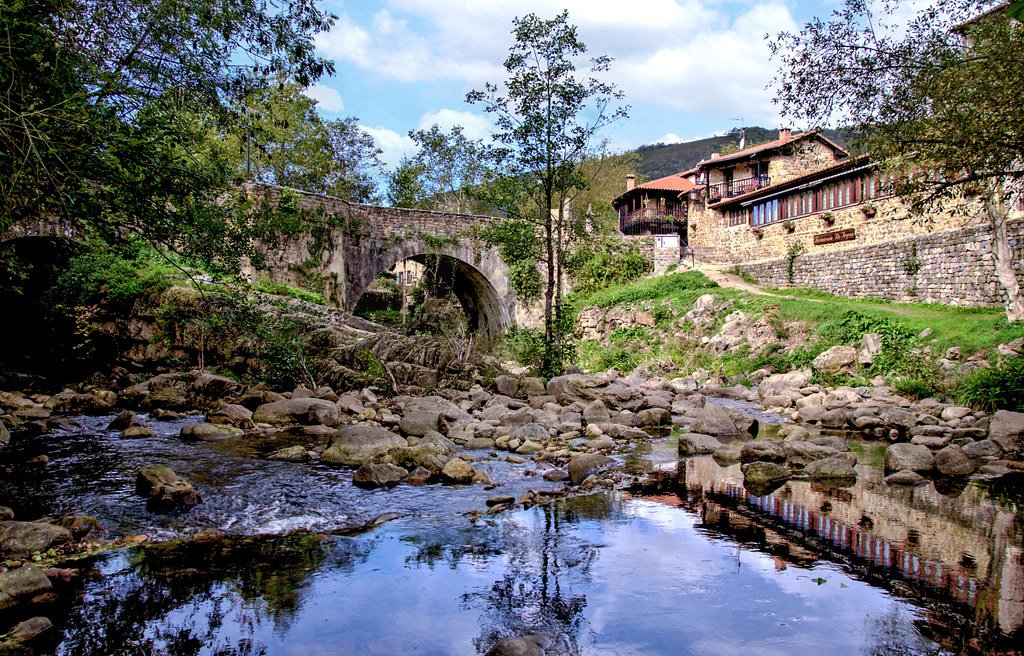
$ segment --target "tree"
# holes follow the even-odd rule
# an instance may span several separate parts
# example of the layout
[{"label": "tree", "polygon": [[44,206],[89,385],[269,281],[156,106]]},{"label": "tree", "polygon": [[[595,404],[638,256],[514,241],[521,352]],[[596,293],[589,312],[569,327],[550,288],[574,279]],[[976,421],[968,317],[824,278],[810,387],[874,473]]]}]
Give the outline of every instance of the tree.
[{"label": "tree", "polygon": [[231,126],[230,103],[245,97],[252,88],[284,74],[304,86],[334,67],[314,54],[313,35],[329,27],[334,18],[318,9],[314,0],[192,0],[188,3],[177,0],[12,0],[0,5],[0,231],[23,219],[58,216],[108,241],[135,237],[208,259],[245,243],[238,224],[215,200],[231,178],[228,161],[208,154],[209,132]]},{"label": "tree", "polygon": [[586,52],[586,46],[578,39],[576,27],[568,24],[568,12],[564,11],[553,19],[544,20],[533,14],[514,19],[512,33],[516,39],[504,64],[507,74],[503,87],[488,82],[483,91],[473,91],[466,96],[469,103],[482,103],[486,111],[494,115],[498,131],[492,136],[503,148],[499,149],[511,181],[539,207],[536,219],[543,227],[543,260],[546,266],[546,282],[544,292],[544,316],[546,351],[543,366],[547,373],[558,372],[562,368],[565,331],[562,303],[562,258],[565,246],[566,202],[574,191],[588,187],[579,165],[597,148],[593,141],[599,130],[611,122],[627,116],[627,107],[614,107],[623,95],[614,86],[591,76],[608,70],[611,60],[604,55],[590,60],[590,76],[578,77],[575,61]]},{"label": "tree", "polygon": [[461,213],[477,213],[483,210],[479,191],[494,179],[495,174],[488,164],[491,149],[480,140],[472,140],[465,136],[463,126],[454,126],[447,134],[436,124],[427,130],[410,131],[409,135],[419,148],[412,161],[420,167],[425,208],[438,211]]},{"label": "tree", "polygon": [[375,175],[381,164],[372,137],[361,129],[354,117],[324,121],[316,110],[317,102],[302,93],[302,86],[287,80],[279,80],[267,86],[256,88],[234,109],[241,121],[222,140],[222,145],[231,161],[233,172],[236,176],[333,196],[356,202],[372,202],[377,197]]},{"label": "tree", "polygon": [[938,0],[904,23],[899,20],[903,10],[897,0],[877,5],[866,0],[849,0],[827,20],[813,19],[797,33],[780,33],[770,47],[783,66],[775,81],[784,114],[819,125],[836,118],[849,131],[851,143],[896,173],[896,193],[920,212],[939,205],[967,213],[982,208],[994,234],[996,272],[1007,293],[1007,317],[1012,321],[1024,318],[1024,303],[1012,264],[1007,228],[1010,209],[1021,202],[1024,179],[1024,73],[1024,29],[1004,11],[983,12],[992,3],[973,0]]},{"label": "tree", "polygon": [[396,169],[388,173],[387,201],[391,207],[420,208],[420,204],[425,197],[424,186],[422,179],[424,172],[422,166],[407,157],[403,157]]}]

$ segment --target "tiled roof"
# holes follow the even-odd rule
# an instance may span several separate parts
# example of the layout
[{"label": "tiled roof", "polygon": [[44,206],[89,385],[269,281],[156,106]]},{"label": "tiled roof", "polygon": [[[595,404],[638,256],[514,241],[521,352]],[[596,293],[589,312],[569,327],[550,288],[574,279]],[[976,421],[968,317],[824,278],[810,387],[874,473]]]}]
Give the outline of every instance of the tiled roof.
[{"label": "tiled roof", "polygon": [[773,141],[751,147],[713,159],[703,160],[698,164],[698,168],[703,168],[712,165],[717,165],[729,161],[746,158],[760,152],[779,148],[803,139],[814,137],[818,138],[836,151],[847,154],[846,150],[842,148],[816,131],[809,131],[790,135]]},{"label": "tiled roof", "polygon": [[848,158],[840,162],[788,180],[751,191],[741,195],[731,197],[708,205],[711,208],[718,208],[740,202],[788,188],[797,187],[822,177],[826,177],[830,174],[870,163],[870,157],[868,153],[854,157]]},{"label": "tiled roof", "polygon": [[698,172],[696,168],[686,171],[636,185],[632,190],[629,190],[621,194],[613,200],[613,205],[617,206],[627,196],[640,190],[664,191],[680,193],[686,193],[698,186],[686,178]]}]

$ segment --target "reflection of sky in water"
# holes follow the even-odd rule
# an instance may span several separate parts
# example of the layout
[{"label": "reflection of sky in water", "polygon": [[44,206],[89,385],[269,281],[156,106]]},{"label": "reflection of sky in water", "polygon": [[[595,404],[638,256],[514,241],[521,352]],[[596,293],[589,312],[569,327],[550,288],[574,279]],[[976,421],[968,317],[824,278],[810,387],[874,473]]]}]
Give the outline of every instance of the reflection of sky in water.
[{"label": "reflection of sky in water", "polygon": [[[396,521],[368,534],[330,541],[325,558],[301,584],[294,611],[271,613],[266,601],[243,593],[245,585],[229,578],[197,596],[182,598],[173,610],[149,621],[146,636],[193,631],[206,646],[197,653],[265,654],[481,654],[500,636],[533,632],[568,635],[557,639],[548,653],[615,654],[843,654],[876,652],[877,641],[897,642],[905,654],[925,651],[912,623],[920,612],[876,588],[849,578],[834,565],[776,570],[774,559],[696,530],[698,518],[681,508],[612,496],[607,503],[577,508],[575,499],[558,513],[537,509],[503,515],[477,527],[437,520],[410,518]],[[126,569],[114,576],[124,588],[154,585]],[[175,655],[166,639],[149,645]],[[63,645],[64,654],[88,653],[73,648],[74,638]],[[125,566],[124,555],[107,562],[115,569]],[[96,584],[99,588],[119,584],[109,580]]]}]

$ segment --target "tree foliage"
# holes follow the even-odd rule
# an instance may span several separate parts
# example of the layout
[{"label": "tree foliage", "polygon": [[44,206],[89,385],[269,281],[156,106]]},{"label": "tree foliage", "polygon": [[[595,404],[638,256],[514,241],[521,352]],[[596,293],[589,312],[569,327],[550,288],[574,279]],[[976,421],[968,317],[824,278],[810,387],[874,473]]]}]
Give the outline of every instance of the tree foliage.
[{"label": "tree foliage", "polygon": [[577,64],[588,48],[578,37],[576,27],[569,24],[567,10],[554,18],[545,20],[532,13],[514,20],[512,33],[515,39],[504,65],[507,75],[503,85],[488,83],[483,90],[467,94],[467,102],[481,104],[494,117],[497,128],[493,138],[501,146],[496,153],[501,156],[516,206],[522,207],[521,198],[528,197],[539,210],[535,219],[543,228],[542,260],[546,266],[544,295],[545,339],[549,349],[543,361],[546,372],[560,371],[563,362],[565,337],[561,316],[562,258],[564,251],[563,233],[567,223],[566,202],[577,192],[589,186],[580,164],[599,149],[594,138],[608,123],[627,116],[627,108],[617,106],[622,93],[594,76],[609,70],[611,59],[603,55],[589,60],[589,75],[582,76],[577,73]]},{"label": "tree foliage", "polygon": [[232,175],[333,196],[356,202],[373,202],[377,196],[375,174],[380,167],[379,154],[372,137],[361,129],[354,117],[323,121],[316,109],[316,101],[304,95],[302,87],[294,82],[282,79],[265,86],[254,88],[235,109],[240,121],[231,132],[222,137],[222,145],[231,164]]},{"label": "tree foliage", "polygon": [[61,217],[110,241],[138,234],[150,241],[207,258],[243,244],[237,223],[214,201],[230,178],[230,165],[222,157],[210,156],[207,142],[211,129],[222,129],[232,121],[231,105],[269,77],[287,76],[304,86],[333,67],[314,53],[313,35],[330,26],[333,17],[321,11],[313,0],[190,0],[121,0],[15,0],[0,3],[0,182],[0,231],[20,220],[42,217]]},{"label": "tree foliage", "polygon": [[848,129],[854,147],[870,153],[896,174],[896,192],[914,207],[924,211],[938,203],[965,211],[978,211],[963,199],[979,194],[995,234],[997,272],[1007,291],[1009,318],[1022,318],[1024,312],[1007,242],[1006,225],[1010,208],[1019,202],[1024,181],[1024,73],[1024,30],[1002,10],[986,12],[993,4],[976,0],[938,0],[906,19],[908,9],[897,0],[876,3],[865,0],[848,0],[827,19],[812,19],[797,33],[780,33],[770,46],[783,66],[775,81],[784,114],[819,125],[834,119]]}]

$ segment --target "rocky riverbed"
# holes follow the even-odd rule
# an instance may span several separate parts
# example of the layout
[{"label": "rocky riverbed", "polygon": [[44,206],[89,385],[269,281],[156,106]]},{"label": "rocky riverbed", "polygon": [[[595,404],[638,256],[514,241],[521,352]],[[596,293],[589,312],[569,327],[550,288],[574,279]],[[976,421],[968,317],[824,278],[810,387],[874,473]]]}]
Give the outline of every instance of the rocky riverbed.
[{"label": "rocky riverbed", "polygon": [[[501,375],[486,389],[480,386],[423,396],[386,396],[374,388],[339,392],[326,388],[283,391],[244,386],[229,378],[195,371],[165,374],[117,390],[93,388],[69,389],[50,397],[0,393],[4,476],[20,488],[1,495],[0,549],[6,559],[0,578],[0,611],[9,621],[7,650],[31,645],[50,630],[50,619],[36,613],[77,574],[61,568],[66,558],[150,540],[210,540],[220,536],[308,531],[338,535],[371,528],[396,517],[421,514],[466,516],[471,520],[508,510],[548,504],[565,495],[640,485],[648,471],[631,466],[637,452],[672,428],[681,433],[673,442],[674,457],[713,456],[719,467],[741,462],[742,483],[751,495],[767,495],[794,478],[841,490],[856,484],[864,469],[850,443],[871,442],[882,447],[887,486],[921,485],[926,480],[996,479],[1019,471],[1024,414],[1001,411],[991,414],[930,400],[914,403],[883,386],[827,388],[809,384],[810,371],[750,374],[757,386],[716,386],[702,371],[684,378],[570,374],[549,380]],[[82,481],[81,457],[92,447],[97,481]],[[108,492],[91,496],[82,490],[91,486]],[[90,447],[71,436],[93,436]],[[272,488],[259,485],[261,475],[274,482]]]}]

